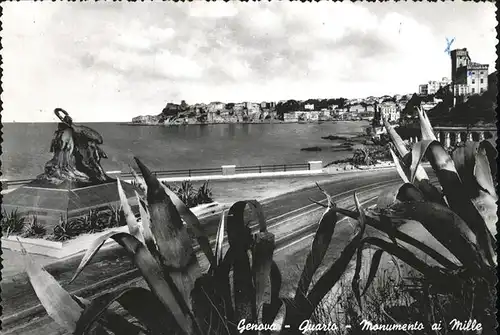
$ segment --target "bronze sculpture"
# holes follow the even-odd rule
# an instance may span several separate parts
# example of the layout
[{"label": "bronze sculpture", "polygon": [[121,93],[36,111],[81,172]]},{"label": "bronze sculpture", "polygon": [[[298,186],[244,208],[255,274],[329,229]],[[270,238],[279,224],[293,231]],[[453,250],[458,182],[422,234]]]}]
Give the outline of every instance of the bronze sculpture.
[{"label": "bronze sculpture", "polygon": [[115,180],[107,176],[100,164],[100,160],[107,157],[104,151],[99,147],[103,142],[102,136],[96,131],[88,127],[74,124],[72,119],[64,109],[60,108],[56,108],[54,112],[61,122],[59,123],[53,139],[51,143],[50,152],[53,153],[53,158],[46,163],[44,173],[37,177],[37,181],[46,185],[61,186],[73,186],[78,187],[99,184]]}]

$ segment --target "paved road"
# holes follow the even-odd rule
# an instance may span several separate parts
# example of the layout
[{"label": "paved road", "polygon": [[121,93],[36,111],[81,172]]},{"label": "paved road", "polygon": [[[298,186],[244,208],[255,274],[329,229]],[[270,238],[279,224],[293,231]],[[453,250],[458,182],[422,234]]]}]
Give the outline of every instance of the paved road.
[{"label": "paved road", "polygon": [[[75,258],[68,261],[47,266],[47,270],[69,291],[80,296],[89,297],[109,289],[116,288],[118,284],[133,281],[138,277],[138,272],[121,248],[112,248],[99,253],[92,264],[88,266],[76,281],[69,285],[67,284],[80,262],[81,256]],[[313,187],[277,197],[263,203],[263,207],[271,230],[278,238],[277,247],[281,255],[287,247],[287,241],[286,236],[295,232],[305,236],[301,243],[293,243],[294,247],[305,246],[304,241],[310,241],[311,235],[315,229],[312,223],[317,222],[322,210],[316,205],[310,204],[309,198],[320,200],[324,198],[317,188]],[[25,275],[13,282],[2,284],[3,326],[4,330],[3,334],[63,334],[58,326],[53,324],[40,306],[32,288]],[[367,172],[361,175],[345,175],[345,179],[323,184],[321,185],[332,194],[338,195],[337,200],[348,206],[352,204],[352,193],[356,190],[366,200],[367,193],[371,197],[382,189],[385,184],[392,182],[399,182],[399,178],[393,170],[375,172]],[[219,215],[203,218],[202,223],[211,237],[215,234],[219,219]],[[345,231],[338,237],[345,239]],[[120,279],[113,281],[113,277]]]}]

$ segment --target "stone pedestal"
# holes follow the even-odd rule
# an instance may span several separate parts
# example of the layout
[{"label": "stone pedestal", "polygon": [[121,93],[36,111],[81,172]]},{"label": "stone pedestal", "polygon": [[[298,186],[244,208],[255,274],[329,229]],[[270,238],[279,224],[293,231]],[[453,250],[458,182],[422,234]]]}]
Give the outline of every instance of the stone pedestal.
[{"label": "stone pedestal", "polygon": [[[27,217],[32,215],[36,215],[39,222],[44,224],[45,228],[49,230],[59,223],[61,217],[66,220],[88,214],[90,210],[112,206],[119,209],[120,203],[116,180],[101,184],[71,189],[67,188],[41,187],[35,182],[22,186],[4,195],[2,207],[8,213],[16,211],[23,216]],[[134,211],[139,210],[135,193],[136,188],[132,185],[122,181],[122,186],[130,204]]]},{"label": "stone pedestal", "polygon": [[310,161],[308,162],[309,166],[309,170],[321,170],[323,167],[322,161]]},{"label": "stone pedestal", "polygon": [[225,165],[221,166],[222,170],[222,174],[225,175],[234,175],[236,171],[236,165]]}]

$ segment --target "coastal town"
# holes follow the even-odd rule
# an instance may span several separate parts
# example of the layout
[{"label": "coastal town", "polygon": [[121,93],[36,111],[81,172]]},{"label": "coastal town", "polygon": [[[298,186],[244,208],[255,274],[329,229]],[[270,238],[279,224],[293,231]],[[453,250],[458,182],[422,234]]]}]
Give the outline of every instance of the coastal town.
[{"label": "coastal town", "polygon": [[[262,123],[266,122],[301,123],[335,121],[354,121],[365,120],[372,121],[373,126],[381,126],[383,117],[395,126],[405,122],[405,118],[416,118],[415,108],[419,107],[432,117],[443,112],[448,112],[467,103],[471,97],[482,100],[496,96],[496,71],[488,75],[488,65],[473,62],[466,47],[450,51],[451,78],[444,77],[438,80],[430,80],[425,84],[419,85],[416,93],[376,96],[349,99],[343,98],[312,99],[304,100],[284,100],[276,101],[226,103],[217,101],[208,103],[197,103],[190,105],[184,100],[179,104],[168,102],[160,114],[152,116],[140,116],[133,118],[132,124],[165,125],[230,123]],[[489,107],[494,114],[493,102]]]}]

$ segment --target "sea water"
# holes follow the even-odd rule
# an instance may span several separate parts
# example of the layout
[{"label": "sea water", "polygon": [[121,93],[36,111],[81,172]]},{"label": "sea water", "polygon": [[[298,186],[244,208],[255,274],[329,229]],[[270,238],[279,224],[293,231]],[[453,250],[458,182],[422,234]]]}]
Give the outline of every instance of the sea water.
[{"label": "sea water", "polygon": [[[151,170],[162,170],[218,168],[222,165],[233,164],[238,166],[305,163],[311,160],[322,160],[325,164],[335,160],[349,157],[353,154],[348,151],[333,151],[326,148],[334,142],[320,138],[329,135],[352,136],[363,133],[369,122],[325,122],[320,124],[316,123],[302,124],[293,123],[255,124],[228,124],[161,126],[143,126],[114,123],[87,123],[83,124],[96,130],[104,137],[102,148],[109,157],[100,162],[106,171],[129,171],[129,165],[133,165],[133,156],[138,156]],[[54,131],[58,125],[54,123],[3,123],[2,164],[2,178],[7,180],[32,178],[43,172],[44,164],[53,157],[49,150]],[[324,147],[323,151],[303,151],[299,149],[314,146]]]}]

